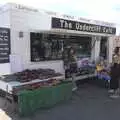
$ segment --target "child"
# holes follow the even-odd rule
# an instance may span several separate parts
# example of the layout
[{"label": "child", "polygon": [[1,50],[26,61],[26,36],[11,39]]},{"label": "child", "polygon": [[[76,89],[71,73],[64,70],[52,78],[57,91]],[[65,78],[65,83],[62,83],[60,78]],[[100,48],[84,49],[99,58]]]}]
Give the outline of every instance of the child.
[{"label": "child", "polygon": [[111,78],[110,75],[110,70],[107,64],[108,63],[102,62],[96,66],[97,70],[97,75],[98,79],[104,80],[108,82],[106,83],[110,83]]}]

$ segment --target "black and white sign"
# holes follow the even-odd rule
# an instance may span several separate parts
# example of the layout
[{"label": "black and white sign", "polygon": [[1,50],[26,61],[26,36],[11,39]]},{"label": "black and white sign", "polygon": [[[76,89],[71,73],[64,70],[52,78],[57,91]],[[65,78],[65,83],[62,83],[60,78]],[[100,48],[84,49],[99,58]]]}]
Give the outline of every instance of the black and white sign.
[{"label": "black and white sign", "polygon": [[0,28],[0,63],[8,63],[9,61],[10,47],[10,29],[6,28]]},{"label": "black and white sign", "polygon": [[52,28],[59,29],[75,30],[77,31],[92,32],[96,33],[111,34],[116,34],[116,28],[114,27],[101,26],[99,25],[91,24],[80,22],[68,20],[57,18],[53,17],[52,20]]}]

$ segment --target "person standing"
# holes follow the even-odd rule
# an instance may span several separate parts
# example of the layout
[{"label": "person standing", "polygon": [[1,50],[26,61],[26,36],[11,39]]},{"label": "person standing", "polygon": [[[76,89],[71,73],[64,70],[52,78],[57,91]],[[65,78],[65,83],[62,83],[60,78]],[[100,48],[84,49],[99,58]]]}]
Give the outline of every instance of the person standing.
[{"label": "person standing", "polygon": [[68,57],[69,55],[68,59],[69,58],[70,72],[72,78],[73,88],[72,90],[74,91],[78,88],[77,87],[75,79],[75,76],[77,72],[77,59],[75,50],[72,46],[69,50],[69,52]]},{"label": "person standing", "polygon": [[111,74],[110,87],[110,91],[109,92],[111,93],[110,97],[114,98],[118,98],[119,96],[119,85],[120,71],[120,47],[116,47],[114,52],[112,65],[111,70]]}]

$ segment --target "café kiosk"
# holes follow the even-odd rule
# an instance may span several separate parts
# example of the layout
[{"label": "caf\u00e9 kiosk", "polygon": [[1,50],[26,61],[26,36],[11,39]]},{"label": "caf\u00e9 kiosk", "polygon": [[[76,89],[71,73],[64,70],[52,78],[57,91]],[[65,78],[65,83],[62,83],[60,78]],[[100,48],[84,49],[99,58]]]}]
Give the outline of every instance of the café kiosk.
[{"label": "caf\u00e9 kiosk", "polygon": [[[97,60],[100,54],[102,54],[100,50],[101,48],[101,42],[104,49],[104,43],[107,47],[106,54],[106,58],[110,63],[112,60],[112,38],[116,33],[116,29],[115,24],[111,23],[104,22],[96,20],[86,19],[79,17],[72,16],[60,14],[58,13],[41,10],[36,9],[13,3],[9,3],[0,8],[0,64],[8,64],[8,68],[11,74],[17,72],[27,69],[47,68],[51,68],[56,71],[64,74],[65,72],[62,57],[62,53],[66,47],[73,46],[78,50],[79,57],[88,56],[93,60]],[[87,76],[81,76],[77,79],[91,77],[87,75]],[[106,43],[103,42],[106,41]]]}]

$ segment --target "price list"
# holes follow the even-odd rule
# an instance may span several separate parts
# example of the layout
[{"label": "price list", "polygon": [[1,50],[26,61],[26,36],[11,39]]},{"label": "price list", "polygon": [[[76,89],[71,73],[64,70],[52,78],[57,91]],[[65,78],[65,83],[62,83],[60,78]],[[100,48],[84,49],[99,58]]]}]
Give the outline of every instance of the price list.
[{"label": "price list", "polygon": [[0,28],[0,63],[8,63],[9,62],[10,48],[10,29],[8,28]]}]

